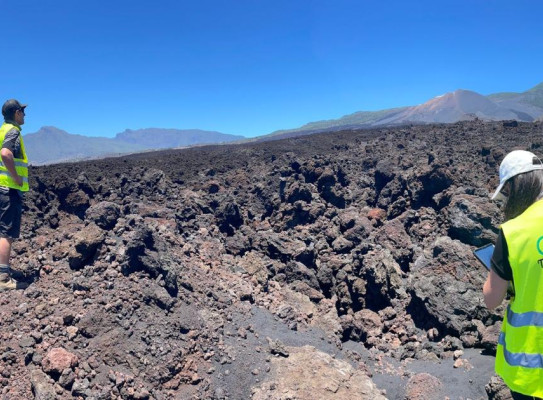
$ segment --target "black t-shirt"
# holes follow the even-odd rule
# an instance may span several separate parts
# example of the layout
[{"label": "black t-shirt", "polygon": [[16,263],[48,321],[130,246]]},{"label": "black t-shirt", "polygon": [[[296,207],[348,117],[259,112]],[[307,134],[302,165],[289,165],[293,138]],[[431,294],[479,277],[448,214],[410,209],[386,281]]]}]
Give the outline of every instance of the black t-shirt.
[{"label": "black t-shirt", "polygon": [[491,267],[496,273],[499,276],[503,279],[509,281],[513,281],[512,269],[509,262],[508,257],[508,249],[506,240],[502,230],[500,229],[495,245],[495,248],[491,258]]},{"label": "black t-shirt", "polygon": [[22,154],[20,142],[21,141],[20,136],[20,132],[15,128],[11,128],[5,135],[1,148],[5,148],[10,150],[13,154],[14,158],[22,158]]}]

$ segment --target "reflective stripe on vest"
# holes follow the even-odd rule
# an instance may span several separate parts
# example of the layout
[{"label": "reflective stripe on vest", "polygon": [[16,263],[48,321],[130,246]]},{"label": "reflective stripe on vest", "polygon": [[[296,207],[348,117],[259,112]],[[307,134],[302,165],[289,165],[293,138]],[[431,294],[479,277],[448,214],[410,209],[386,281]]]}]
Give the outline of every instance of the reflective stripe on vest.
[{"label": "reflective stripe on vest", "polygon": [[[23,161],[14,161],[15,168],[16,167],[28,167],[28,163]],[[0,168],[6,168],[3,162],[1,160],[0,163]]]},{"label": "reflective stripe on vest", "polygon": [[[4,171],[0,170],[0,176],[9,176],[9,177],[11,176],[9,172],[8,171]],[[28,183],[28,178],[26,177],[22,177],[23,184],[24,183]]]},{"label": "reflective stripe on vest", "polygon": [[[23,183],[22,185],[18,185],[12,177],[5,165],[0,160],[0,186],[16,189],[24,192],[29,190],[28,173],[28,162],[23,139],[22,135],[19,136],[21,154],[22,158],[13,158],[14,166],[17,173],[22,179]],[[3,143],[5,136],[11,129],[15,129],[20,132],[20,128],[14,124],[4,123],[0,128],[0,143]]]},{"label": "reflective stripe on vest", "polygon": [[543,270],[543,201],[538,201],[529,207],[518,217],[508,221],[501,226],[507,245],[515,290],[515,296],[511,301],[505,314],[496,354],[496,371],[503,379],[510,389],[528,396],[543,398],[543,334]]},{"label": "reflective stripe on vest", "polygon": [[511,310],[510,304],[507,309],[507,320],[510,325],[516,327],[525,327],[530,326],[539,327],[543,327],[543,312],[534,312],[516,313]]},{"label": "reflective stripe on vest", "polygon": [[508,351],[505,340],[506,336],[504,332],[501,332],[498,339],[498,344],[503,346],[503,354],[506,361],[509,365],[517,367],[530,368],[543,368],[543,357],[541,354],[515,353]]}]

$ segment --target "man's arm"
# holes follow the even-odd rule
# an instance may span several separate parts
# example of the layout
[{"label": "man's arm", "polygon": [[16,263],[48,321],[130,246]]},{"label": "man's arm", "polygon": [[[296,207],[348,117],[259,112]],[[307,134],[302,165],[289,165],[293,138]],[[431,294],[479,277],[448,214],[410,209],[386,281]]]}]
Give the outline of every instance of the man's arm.
[{"label": "man's arm", "polygon": [[489,272],[487,279],[483,287],[483,291],[484,299],[486,305],[488,309],[493,309],[500,305],[505,297],[507,292],[509,281],[502,279],[492,268]]},{"label": "man's arm", "polygon": [[12,151],[6,148],[2,148],[0,152],[1,157],[2,161],[12,177],[19,186],[22,186],[23,182],[23,180],[21,176],[19,176],[15,168],[14,157]]},{"label": "man's arm", "polygon": [[484,301],[489,309],[493,309],[500,305],[506,295],[509,283],[513,281],[513,273],[508,259],[509,255],[508,246],[502,229],[500,228],[496,241],[494,251],[491,258],[491,268],[483,288]]}]

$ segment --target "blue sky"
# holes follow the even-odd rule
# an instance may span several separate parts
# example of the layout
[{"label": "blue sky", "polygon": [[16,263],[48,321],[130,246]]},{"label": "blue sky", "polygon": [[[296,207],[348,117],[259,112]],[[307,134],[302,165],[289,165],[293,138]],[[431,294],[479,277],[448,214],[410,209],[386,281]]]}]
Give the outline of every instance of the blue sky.
[{"label": "blue sky", "polygon": [[498,0],[408,1],[202,0],[156,0],[152,1],[132,0],[19,0],[15,2],[1,1],[4,26],[0,92],[3,98],[16,98],[29,104],[24,132],[31,133],[46,125],[52,125],[72,133],[94,136],[112,136],[124,130],[150,127],[212,130],[251,137],[363,110],[375,110],[422,103],[437,95],[460,88],[474,90],[483,94],[505,91],[524,91],[543,81],[543,30],[541,26],[543,2],[535,0],[502,1]]}]

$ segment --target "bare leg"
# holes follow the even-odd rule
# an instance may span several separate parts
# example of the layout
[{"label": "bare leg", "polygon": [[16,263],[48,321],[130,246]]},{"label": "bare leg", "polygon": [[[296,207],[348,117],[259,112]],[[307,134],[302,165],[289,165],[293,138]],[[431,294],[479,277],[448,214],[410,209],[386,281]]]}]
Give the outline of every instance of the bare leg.
[{"label": "bare leg", "polygon": [[12,241],[13,243],[13,239],[4,238],[0,238],[0,264],[7,265],[9,265],[10,256]]}]

